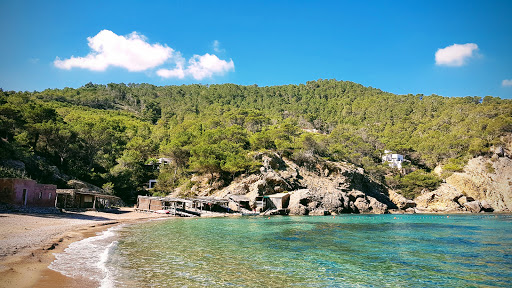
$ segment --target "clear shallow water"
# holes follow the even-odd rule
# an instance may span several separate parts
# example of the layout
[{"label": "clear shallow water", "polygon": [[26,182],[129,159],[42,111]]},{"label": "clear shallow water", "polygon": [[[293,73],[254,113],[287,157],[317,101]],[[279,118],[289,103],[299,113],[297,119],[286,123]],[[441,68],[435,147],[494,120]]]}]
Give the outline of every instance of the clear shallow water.
[{"label": "clear shallow water", "polygon": [[103,287],[287,287],[453,287],[512,287],[512,216],[508,215],[387,215],[343,215],[334,217],[270,217],[190,219],[175,219],[145,223],[125,227],[118,230],[116,240],[104,246],[109,259],[102,262],[105,268]]}]

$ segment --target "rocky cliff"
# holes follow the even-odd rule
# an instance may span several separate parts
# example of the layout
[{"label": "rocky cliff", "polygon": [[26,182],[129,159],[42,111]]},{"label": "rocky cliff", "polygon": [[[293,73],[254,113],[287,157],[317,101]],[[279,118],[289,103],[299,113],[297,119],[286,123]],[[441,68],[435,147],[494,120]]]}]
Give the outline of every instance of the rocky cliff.
[{"label": "rocky cliff", "polygon": [[[327,215],[343,213],[385,213],[390,209],[398,208],[389,198],[385,187],[369,178],[362,169],[346,163],[337,163],[323,160],[316,158],[313,164],[303,167],[289,160],[281,158],[276,154],[260,154],[255,157],[263,164],[259,173],[241,176],[228,186],[215,191],[209,191],[213,196],[227,198],[231,195],[244,195],[249,199],[252,209],[256,207],[256,197],[289,191],[290,197],[288,209],[291,215]],[[192,189],[200,190],[196,186]]]},{"label": "rocky cliff", "polygon": [[469,212],[476,213],[484,211],[507,212],[512,212],[512,160],[503,151],[503,149],[497,149],[496,153],[491,157],[479,157],[471,159],[465,167],[463,172],[455,173],[448,177],[445,182],[436,191],[423,193],[415,199],[417,206],[417,212]]}]

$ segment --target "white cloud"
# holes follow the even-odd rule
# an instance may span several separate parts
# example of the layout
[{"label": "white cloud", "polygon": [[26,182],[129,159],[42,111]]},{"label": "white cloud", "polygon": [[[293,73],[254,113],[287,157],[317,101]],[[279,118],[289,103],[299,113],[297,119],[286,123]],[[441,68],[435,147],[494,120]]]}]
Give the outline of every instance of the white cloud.
[{"label": "white cloud", "polygon": [[[145,36],[134,32],[126,36],[120,36],[109,30],[102,30],[96,36],[87,38],[91,52],[87,55],[83,57],[78,57],[72,56],[72,58],[61,60],[58,56],[54,62],[54,65],[61,69],[69,70],[73,68],[79,68],[88,69],[94,71],[105,71],[108,67],[112,66],[124,68],[131,72],[144,71],[161,66],[165,64],[173,64],[176,66],[172,69],[168,69],[162,68],[156,71],[156,74],[163,78],[177,78],[182,79],[186,77],[192,77],[197,80],[213,77],[215,75],[222,75],[230,71],[234,71],[234,64],[232,60],[227,61],[219,59],[216,55],[211,54],[195,55],[187,61],[182,56],[180,52],[174,50],[166,45],[148,43]],[[225,52],[220,47],[220,42],[216,39],[213,43],[213,49],[217,52]]]},{"label": "white cloud", "polygon": [[143,71],[160,65],[164,63],[172,56],[174,50],[166,46],[158,44],[148,44],[144,36],[134,32],[126,36],[120,36],[108,30],[102,30],[96,36],[87,38],[88,44],[92,51],[85,57],[72,57],[68,59],[62,60],[58,58],[54,61],[54,65],[59,68],[69,70],[75,67],[97,71],[104,71],[110,66],[114,66],[124,68],[130,71]]},{"label": "white cloud", "polygon": [[507,87],[512,86],[512,79],[504,79],[502,82],[502,86],[505,87]]},{"label": "white cloud", "polygon": [[186,68],[183,62],[178,62],[175,69],[161,69],[157,71],[158,75],[164,78],[173,78],[171,77],[183,78],[187,76],[191,76],[197,80],[201,80],[205,78],[210,78],[215,75],[223,75],[227,72],[234,71],[234,63],[230,58],[230,61],[220,60],[217,56],[212,54],[207,53],[204,55],[195,55],[189,59],[187,67]]},{"label": "white cloud", "polygon": [[452,66],[456,67],[461,66],[465,64],[467,59],[473,57],[475,51],[478,50],[478,45],[474,43],[468,43],[466,44],[454,44],[450,46],[438,50],[435,54],[436,65],[445,66]]},{"label": "white cloud", "polygon": [[213,46],[213,50],[217,53],[221,53],[225,52],[225,50],[220,48],[220,42],[218,40],[214,40],[212,46]]}]

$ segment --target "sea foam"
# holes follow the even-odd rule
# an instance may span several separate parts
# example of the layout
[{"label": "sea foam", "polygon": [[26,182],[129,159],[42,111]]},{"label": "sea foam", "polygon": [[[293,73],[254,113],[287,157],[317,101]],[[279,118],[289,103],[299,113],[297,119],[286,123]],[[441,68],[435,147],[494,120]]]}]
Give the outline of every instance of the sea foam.
[{"label": "sea foam", "polygon": [[118,236],[116,232],[124,225],[118,225],[100,233],[96,236],[87,238],[71,244],[65,249],[63,253],[59,253],[55,254],[56,259],[50,264],[49,268],[62,274],[69,277],[83,277],[98,282],[102,288],[107,288],[114,287],[114,282],[112,277],[114,273],[108,267],[108,262],[118,243],[117,240]]}]

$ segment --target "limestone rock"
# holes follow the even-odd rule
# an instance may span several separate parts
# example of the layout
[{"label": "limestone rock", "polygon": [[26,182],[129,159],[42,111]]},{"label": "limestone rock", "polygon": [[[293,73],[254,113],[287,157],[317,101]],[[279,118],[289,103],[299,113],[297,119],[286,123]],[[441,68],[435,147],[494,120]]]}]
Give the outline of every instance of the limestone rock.
[{"label": "limestone rock", "polygon": [[[260,153],[254,158],[263,164],[258,174],[236,178],[228,187],[220,188],[212,195],[219,197],[227,197],[227,195],[246,195],[250,201],[250,205],[254,206],[256,197],[282,192],[291,191],[289,204],[290,214],[295,215],[322,214],[359,213],[386,213],[388,208],[392,209],[397,208],[395,204],[389,200],[386,187],[372,180],[362,169],[350,164],[327,161],[317,157],[310,163],[303,167],[274,153]],[[198,189],[205,189],[203,186]]]},{"label": "limestone rock", "polygon": [[368,196],[368,198],[370,201],[370,206],[372,210],[371,211],[376,214],[383,214],[387,212],[388,208],[389,207],[385,204],[379,201],[375,198],[370,196]]},{"label": "limestone rock", "polygon": [[307,208],[309,204],[312,200],[312,196],[313,196],[310,190],[308,189],[300,189],[302,190],[293,191],[290,196],[289,206],[288,206],[291,215],[306,215],[309,213],[309,209]]},{"label": "limestone rock", "polygon": [[468,202],[464,204],[464,207],[470,212],[475,213],[479,213],[482,209],[482,207],[479,201],[471,201],[473,202]]},{"label": "limestone rock", "polygon": [[370,207],[370,203],[364,198],[357,198],[355,202],[354,201],[354,205],[359,213],[368,213],[371,211]]},{"label": "limestone rock", "polygon": [[436,191],[428,192],[424,193],[414,199],[418,207],[419,208],[427,211],[434,212],[453,212],[462,211],[462,206],[456,201],[463,196],[459,191],[449,184],[443,183]]},{"label": "limestone rock", "polygon": [[483,211],[486,212],[493,212],[494,210],[489,204],[486,200],[482,200],[480,203]]},{"label": "limestone rock", "polygon": [[512,211],[512,159],[505,157],[494,158],[494,160],[482,157],[478,157],[470,160],[466,166],[463,173],[455,173],[446,179],[445,181],[467,196],[480,201],[485,200],[494,211],[501,212],[508,212]]},{"label": "limestone rock", "polygon": [[414,214],[415,213],[415,209],[411,207],[412,208],[408,208],[404,211],[409,214]]},{"label": "limestone rock", "polygon": [[405,209],[417,207],[416,206],[417,204],[412,200],[406,198],[402,195],[393,190],[389,190],[389,197],[392,202],[400,209],[407,210]]},{"label": "limestone rock", "polygon": [[309,211],[309,215],[316,216],[322,216],[331,215],[331,213],[329,211],[321,209],[316,209],[314,210],[310,212]]}]

